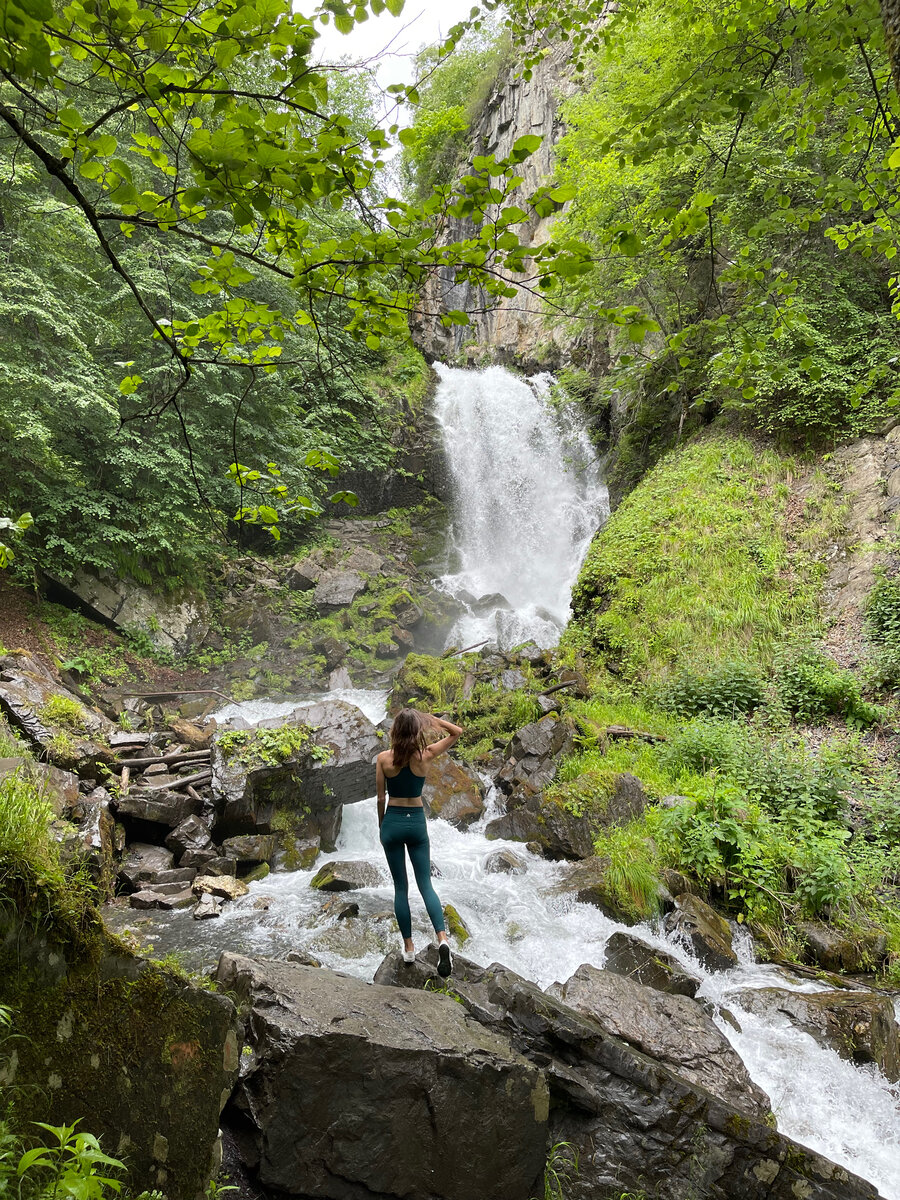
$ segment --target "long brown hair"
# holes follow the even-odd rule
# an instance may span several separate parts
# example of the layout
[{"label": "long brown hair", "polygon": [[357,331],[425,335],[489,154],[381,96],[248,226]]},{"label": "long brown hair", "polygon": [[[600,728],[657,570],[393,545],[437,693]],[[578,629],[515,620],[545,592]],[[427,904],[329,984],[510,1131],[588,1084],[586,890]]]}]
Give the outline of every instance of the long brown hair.
[{"label": "long brown hair", "polygon": [[409,764],[411,758],[420,753],[426,745],[425,723],[420,713],[414,709],[406,708],[399,712],[393,723],[390,734],[393,763],[394,767],[401,768]]}]

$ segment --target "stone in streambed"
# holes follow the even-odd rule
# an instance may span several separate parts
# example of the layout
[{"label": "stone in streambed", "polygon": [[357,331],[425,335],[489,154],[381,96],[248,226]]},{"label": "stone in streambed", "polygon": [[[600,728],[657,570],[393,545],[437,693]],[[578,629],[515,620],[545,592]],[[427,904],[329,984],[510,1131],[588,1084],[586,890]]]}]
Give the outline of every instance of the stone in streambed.
[{"label": "stone in streambed", "polygon": [[591,823],[587,816],[576,816],[554,800],[545,800],[541,795],[521,789],[506,800],[507,811],[504,815],[489,822],[485,829],[485,837],[489,840],[511,840],[524,842],[532,852],[554,860],[589,859],[594,853]]},{"label": "stone in streambed", "polygon": [[851,936],[818,922],[804,922],[797,927],[804,944],[805,957],[808,962],[818,965],[829,971],[853,973],[871,969],[884,960],[887,953],[887,939],[883,930],[877,928],[855,933]]},{"label": "stone in streambed", "polygon": [[584,964],[563,984],[554,984],[547,991],[571,1006],[597,1019],[608,1031],[741,1111],[761,1121],[770,1109],[769,1098],[750,1078],[741,1059],[712,1020],[694,1000],[684,996],[663,993],[620,975]]},{"label": "stone in streambed", "polygon": [[374,866],[364,861],[334,861],[324,864],[310,882],[309,886],[321,891],[337,892],[379,886],[385,882],[385,876]]},{"label": "stone in streambed", "polygon": [[726,970],[736,965],[738,961],[732,945],[732,933],[728,922],[698,897],[684,893],[675,900],[675,910],[667,915],[664,921],[665,931],[679,938],[691,948],[702,965],[709,970]]},{"label": "stone in streambed", "polygon": [[486,873],[503,873],[517,875],[525,873],[527,869],[525,860],[509,849],[500,849],[489,854],[484,861],[484,869]]},{"label": "stone in streambed", "polygon": [[278,836],[274,834],[256,834],[254,835],[241,835],[225,839],[222,844],[222,851],[225,856],[233,859],[239,863],[268,863],[274,858],[278,843]]},{"label": "stone in streambed", "polygon": [[136,892],[132,893],[129,899],[130,906],[137,909],[155,909],[170,910],[188,907],[194,903],[195,897],[190,885],[178,883],[147,886]]},{"label": "stone in streambed", "polygon": [[471,936],[465,923],[455,907],[451,904],[446,904],[442,907],[448,935],[455,938],[459,946],[464,946]]},{"label": "stone in streambed", "polygon": [[160,873],[169,871],[174,866],[174,853],[164,847],[142,843],[133,843],[128,849],[119,871],[119,879],[127,887],[136,889],[145,883],[152,882]]},{"label": "stone in streambed", "polygon": [[253,1056],[239,1083],[234,1100],[253,1130],[260,1183],[268,1189],[305,1197],[398,1196],[455,1200],[495,1197],[526,1200],[533,1195],[543,1172],[549,1105],[544,1073],[511,1048],[506,1038],[471,1021],[458,1003],[446,996],[378,987],[319,968],[247,959],[227,952],[220,960],[217,976],[220,985],[236,992],[250,1008],[248,1031]]},{"label": "stone in streambed", "polygon": [[223,875],[219,876],[199,876],[194,880],[192,888],[195,895],[206,893],[229,900],[238,899],[248,894],[249,889],[244,882],[230,875]]},{"label": "stone in streambed", "polygon": [[263,862],[256,865],[252,870],[242,877],[245,884],[249,884],[260,881],[269,876],[271,868],[268,863]]},{"label": "stone in streambed", "polygon": [[217,918],[221,915],[222,900],[208,893],[202,893],[192,914],[193,919],[198,920]]},{"label": "stone in streambed", "polygon": [[626,977],[639,984],[662,992],[694,998],[701,984],[700,979],[688,973],[674,956],[647,943],[632,935],[617,932],[610,937],[606,944],[604,970]]},{"label": "stone in streambed", "polygon": [[185,792],[175,790],[155,792],[135,789],[117,799],[116,806],[119,817],[125,816],[168,826],[173,829],[180,825],[191,815],[196,815],[200,808],[200,803]]},{"label": "stone in streambed", "polygon": [[841,1057],[860,1064],[875,1063],[888,1079],[896,1083],[900,1077],[900,1031],[896,1022],[893,1003],[888,996],[860,990],[802,993],[780,988],[742,989],[734,998],[736,1003],[748,1011],[767,1017],[774,1012],[783,1014],[794,1024],[811,1034],[819,1043],[835,1050]]}]

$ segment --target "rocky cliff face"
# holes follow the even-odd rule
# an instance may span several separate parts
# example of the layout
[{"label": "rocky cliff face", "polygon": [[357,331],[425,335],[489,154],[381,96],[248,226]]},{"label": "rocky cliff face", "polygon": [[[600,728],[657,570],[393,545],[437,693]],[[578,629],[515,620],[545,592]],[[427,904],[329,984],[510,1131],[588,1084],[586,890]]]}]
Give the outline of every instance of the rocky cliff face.
[{"label": "rocky cliff face", "polygon": [[[493,361],[535,367],[557,364],[570,349],[568,336],[543,324],[541,299],[526,287],[524,277],[517,295],[488,310],[483,290],[466,282],[457,284],[450,269],[428,283],[414,327],[416,341],[425,353],[436,358],[489,358]],[[517,203],[553,176],[554,147],[562,131],[558,102],[573,90],[566,74],[567,54],[564,47],[556,49],[535,68],[530,81],[517,77],[515,65],[511,66],[488,101],[472,135],[472,156],[493,154],[498,160],[510,154],[516,139],[528,133],[544,138],[539,149],[520,166],[523,182],[510,203]],[[517,230],[522,238],[538,245],[548,239],[553,218],[534,218]],[[449,241],[472,236],[476,228],[470,219],[449,219],[444,239]],[[468,327],[443,328],[438,317],[450,308],[469,312],[471,323]]]}]

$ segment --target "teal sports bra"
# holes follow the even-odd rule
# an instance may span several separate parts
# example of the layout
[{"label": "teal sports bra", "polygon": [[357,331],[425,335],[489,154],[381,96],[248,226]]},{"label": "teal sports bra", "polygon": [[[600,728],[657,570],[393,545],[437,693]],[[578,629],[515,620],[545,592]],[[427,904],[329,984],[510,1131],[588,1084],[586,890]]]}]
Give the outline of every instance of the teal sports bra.
[{"label": "teal sports bra", "polygon": [[389,777],[385,776],[388,793],[389,797],[406,799],[411,798],[421,797],[424,785],[426,781],[425,777],[415,774],[407,764],[398,771],[397,776]]}]

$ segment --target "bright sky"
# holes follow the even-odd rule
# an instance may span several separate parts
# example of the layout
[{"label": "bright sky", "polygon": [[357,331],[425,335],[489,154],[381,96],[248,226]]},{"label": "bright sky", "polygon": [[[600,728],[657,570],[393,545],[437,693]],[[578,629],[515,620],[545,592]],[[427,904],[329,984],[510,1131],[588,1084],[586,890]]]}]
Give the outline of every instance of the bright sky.
[{"label": "bright sky", "polygon": [[399,18],[391,16],[387,11],[358,25],[347,35],[338,34],[333,25],[321,27],[317,48],[323,62],[347,56],[356,61],[363,62],[385,51],[384,60],[378,64],[377,78],[382,87],[401,82],[412,83],[414,72],[413,59],[421,47],[437,43],[454,24],[467,17],[476,0],[407,0],[404,10]]}]

